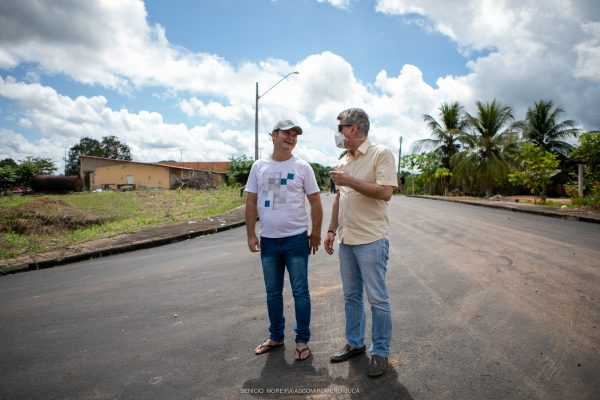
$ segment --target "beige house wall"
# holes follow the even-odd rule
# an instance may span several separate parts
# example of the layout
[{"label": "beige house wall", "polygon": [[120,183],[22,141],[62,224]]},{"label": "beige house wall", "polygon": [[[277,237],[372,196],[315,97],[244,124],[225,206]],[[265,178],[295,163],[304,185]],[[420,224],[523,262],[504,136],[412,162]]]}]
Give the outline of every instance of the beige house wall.
[{"label": "beige house wall", "polygon": [[[129,161],[108,159],[90,156],[81,156],[80,160],[81,174],[83,178],[89,177],[89,190],[106,189],[117,189],[127,185],[134,185],[136,189],[162,188],[167,189],[182,186],[182,177],[194,176],[198,178],[195,183],[200,182],[201,187],[216,187],[225,181],[226,173],[200,171],[178,166],[159,164],[151,164]],[[193,187],[186,180],[185,187]]]},{"label": "beige house wall", "polygon": [[80,175],[83,179],[86,173],[94,172],[98,168],[108,166],[121,165],[130,163],[130,161],[118,160],[96,157],[80,156]]},{"label": "beige house wall", "polygon": [[106,188],[109,186],[115,188],[119,186],[134,184],[136,188],[162,188],[169,189],[175,182],[177,177],[181,175],[181,171],[174,171],[170,174],[170,168],[152,165],[128,163],[124,163],[120,165],[112,165],[95,168],[95,172],[90,174],[90,190]]}]

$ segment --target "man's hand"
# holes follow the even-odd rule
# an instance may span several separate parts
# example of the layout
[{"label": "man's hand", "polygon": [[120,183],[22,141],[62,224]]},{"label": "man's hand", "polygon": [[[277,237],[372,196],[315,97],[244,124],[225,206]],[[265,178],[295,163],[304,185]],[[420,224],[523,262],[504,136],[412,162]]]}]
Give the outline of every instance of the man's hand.
[{"label": "man's hand", "polygon": [[315,233],[311,233],[311,235],[309,235],[309,250],[313,255],[318,251],[320,244],[321,237]]},{"label": "man's hand", "polygon": [[252,252],[259,252],[260,250],[260,243],[258,238],[256,235],[252,235],[248,237],[248,242],[247,240],[249,250]]},{"label": "man's hand", "polygon": [[334,251],[333,245],[334,245],[335,238],[335,234],[328,232],[326,238],[324,242],[324,246],[325,250],[329,255],[333,255]]},{"label": "man's hand", "polygon": [[341,170],[331,170],[330,175],[336,185],[341,187],[345,186],[350,188],[365,196],[375,199],[389,201],[394,193],[395,186],[387,185],[380,185],[380,184],[363,181],[350,175]]},{"label": "man's hand", "polygon": [[339,186],[350,186],[354,179],[351,175],[344,173],[344,171],[335,169],[330,171],[330,176],[333,180],[336,185]]}]

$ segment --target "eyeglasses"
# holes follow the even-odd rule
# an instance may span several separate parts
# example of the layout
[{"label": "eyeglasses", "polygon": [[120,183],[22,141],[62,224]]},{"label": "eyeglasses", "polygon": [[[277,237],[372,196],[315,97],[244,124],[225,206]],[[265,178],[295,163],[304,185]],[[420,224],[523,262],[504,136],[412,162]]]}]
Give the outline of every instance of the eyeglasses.
[{"label": "eyeglasses", "polygon": [[350,127],[354,125],[355,124],[342,124],[338,125],[338,132],[341,133],[344,127]]}]

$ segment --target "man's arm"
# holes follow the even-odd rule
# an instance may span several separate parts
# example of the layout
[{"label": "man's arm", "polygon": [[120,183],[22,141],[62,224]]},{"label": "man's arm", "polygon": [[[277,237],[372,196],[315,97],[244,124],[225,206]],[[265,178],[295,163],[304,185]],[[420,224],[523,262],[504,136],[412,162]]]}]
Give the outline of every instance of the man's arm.
[{"label": "man's arm", "polygon": [[248,247],[251,252],[258,252],[260,249],[260,243],[255,231],[255,227],[258,213],[257,210],[257,199],[258,197],[256,193],[246,192],[245,220],[247,233],[247,239]]},{"label": "man's arm", "polygon": [[394,193],[394,186],[381,185],[376,183],[365,182],[354,177],[339,170],[332,170],[330,174],[337,186],[346,186],[351,188],[365,196],[375,199],[389,201]]},{"label": "man's arm", "polygon": [[338,191],[334,200],[332,208],[332,212],[326,238],[324,242],[324,247],[326,251],[330,256],[334,253],[333,246],[337,230],[339,226],[338,216],[339,214],[339,197],[340,195]]},{"label": "man's arm", "polygon": [[320,198],[320,193],[318,192],[311,195],[307,195],[308,200],[311,208],[311,220],[312,228],[311,232],[309,236],[310,247],[310,251],[314,254],[317,252],[320,245],[322,224],[323,214],[323,210]]}]

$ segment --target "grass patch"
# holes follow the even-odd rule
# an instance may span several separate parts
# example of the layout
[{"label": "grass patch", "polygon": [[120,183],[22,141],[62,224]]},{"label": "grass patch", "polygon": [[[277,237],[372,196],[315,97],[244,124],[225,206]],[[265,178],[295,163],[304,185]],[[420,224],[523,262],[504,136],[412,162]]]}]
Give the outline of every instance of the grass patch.
[{"label": "grass patch", "polygon": [[207,191],[191,190],[167,190],[89,193],[22,197],[0,197],[0,259],[10,258],[53,250],[95,239],[138,231],[142,229],[201,219],[223,213],[243,204],[238,189],[223,188],[216,190]]},{"label": "grass patch", "polygon": [[[564,205],[567,205],[570,209],[571,205],[569,203],[559,202],[547,201],[543,202],[539,200],[535,203],[535,205],[550,208],[560,208]],[[524,203],[528,204],[534,204],[534,202],[529,200]]]}]

